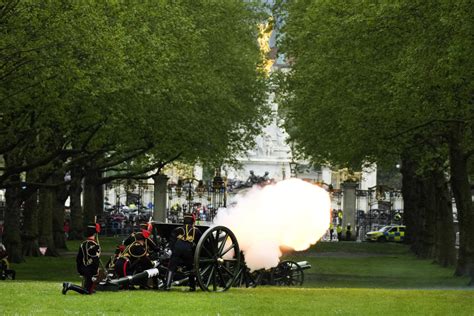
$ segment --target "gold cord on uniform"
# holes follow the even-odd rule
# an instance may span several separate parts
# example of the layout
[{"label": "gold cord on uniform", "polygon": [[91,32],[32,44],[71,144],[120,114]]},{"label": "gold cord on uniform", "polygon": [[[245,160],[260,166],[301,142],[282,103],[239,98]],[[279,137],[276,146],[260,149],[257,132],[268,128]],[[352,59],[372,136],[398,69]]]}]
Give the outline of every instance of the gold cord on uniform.
[{"label": "gold cord on uniform", "polygon": [[[190,225],[187,224],[185,225],[184,234],[180,234],[177,238],[184,241],[193,242],[195,237],[195,229],[192,225],[190,229],[189,228]],[[192,231],[192,236],[191,234]]]}]

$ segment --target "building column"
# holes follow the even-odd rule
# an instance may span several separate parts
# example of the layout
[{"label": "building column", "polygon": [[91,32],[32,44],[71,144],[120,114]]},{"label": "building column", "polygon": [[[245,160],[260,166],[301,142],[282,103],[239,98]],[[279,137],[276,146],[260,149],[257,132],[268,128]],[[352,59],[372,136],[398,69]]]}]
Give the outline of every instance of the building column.
[{"label": "building column", "polygon": [[154,183],[154,197],[153,220],[159,222],[166,222],[166,218],[167,196],[167,182],[169,178],[165,175],[160,174],[153,177]]},{"label": "building column", "polygon": [[343,234],[345,237],[346,227],[350,222],[351,228],[351,241],[356,239],[356,190],[358,183],[354,182],[349,182],[345,181],[347,182],[342,183],[343,197],[343,218],[342,222],[343,228]]}]

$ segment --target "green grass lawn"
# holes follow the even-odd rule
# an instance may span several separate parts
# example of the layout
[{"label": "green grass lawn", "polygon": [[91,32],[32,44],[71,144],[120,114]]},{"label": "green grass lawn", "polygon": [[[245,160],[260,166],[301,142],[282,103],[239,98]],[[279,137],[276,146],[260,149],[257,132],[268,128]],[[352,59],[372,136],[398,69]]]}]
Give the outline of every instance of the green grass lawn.
[{"label": "green grass lawn", "polygon": [[0,314],[41,314],[46,315],[79,314],[169,315],[335,315],[472,315],[474,310],[473,291],[411,290],[339,289],[289,288],[262,287],[253,289],[232,289],[224,293],[206,293],[202,292],[188,293],[175,289],[170,292],[147,291],[103,292],[90,296],[83,296],[72,293],[64,296],[60,294],[60,284],[52,282],[20,282],[16,284],[12,282],[1,284]]},{"label": "green grass lawn", "polygon": [[453,277],[453,268],[443,268],[435,264],[430,260],[424,260],[418,259],[411,253],[406,245],[393,243],[382,244],[378,243],[365,243],[344,242],[340,243],[320,243],[303,253],[285,256],[289,259],[297,261],[305,260],[311,263],[312,269],[305,271],[305,287],[368,288],[411,288],[415,289],[426,288],[464,288],[469,281],[468,277]]},{"label": "green grass lawn", "polygon": [[[233,288],[224,293],[183,292],[183,288],[176,287],[170,292],[152,291],[100,292],[91,296],[82,296],[73,292],[65,296],[60,294],[62,281],[81,283],[75,271],[74,257],[70,254],[59,258],[28,258],[26,263],[14,266],[18,276],[18,281],[0,281],[0,315],[19,314],[105,314],[214,315],[386,315],[474,315],[474,291],[466,286],[468,279],[453,277],[453,269],[442,268],[426,260],[420,260],[411,255],[406,246],[399,244],[345,243],[321,243],[303,253],[287,255],[285,259],[306,260],[312,264],[312,268],[305,271],[305,284],[299,288],[269,287],[258,287],[254,289]],[[101,243],[105,252],[112,252],[118,239],[104,238]],[[76,251],[79,243],[69,242],[70,251]]]}]

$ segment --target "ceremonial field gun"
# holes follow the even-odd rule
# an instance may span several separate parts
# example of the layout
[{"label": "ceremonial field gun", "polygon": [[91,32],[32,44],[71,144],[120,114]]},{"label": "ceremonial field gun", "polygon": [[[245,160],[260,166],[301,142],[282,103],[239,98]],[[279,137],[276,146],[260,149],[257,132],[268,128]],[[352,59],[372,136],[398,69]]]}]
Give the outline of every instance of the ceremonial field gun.
[{"label": "ceremonial field gun", "polygon": [[[202,237],[197,244],[194,260],[194,264],[198,283],[201,289],[208,291],[224,291],[228,289],[232,286],[239,286],[254,287],[258,285],[293,286],[301,286],[304,281],[304,270],[310,269],[311,265],[306,261],[302,261],[296,262],[288,260],[282,261],[275,267],[267,270],[263,269],[250,273],[245,261],[244,255],[240,250],[237,239],[233,233],[229,228],[221,226],[216,226],[211,228],[207,226],[198,226],[203,233]],[[178,225],[176,224],[155,224],[158,236],[170,237],[171,233]],[[176,281],[175,284],[182,284],[186,282],[186,275],[184,274],[181,281]]]},{"label": "ceremonial field gun", "polygon": [[262,269],[251,272],[250,271],[243,261],[236,279],[235,278],[234,286],[239,287],[253,287],[265,285],[276,286],[299,286],[303,285],[304,279],[304,270],[310,269],[311,265],[306,261],[301,261],[297,262],[289,260],[283,260],[276,267],[268,269]]},{"label": "ceremonial field gun", "polygon": [[[220,292],[228,290],[231,286],[239,286],[254,287],[258,285],[295,286],[303,285],[304,277],[303,270],[311,268],[308,262],[281,261],[277,267],[267,270],[259,270],[251,273],[247,267],[236,237],[229,228],[222,226],[211,226],[195,225],[202,231],[202,237],[197,241],[194,257],[194,269],[197,283],[203,291],[213,291]],[[172,233],[181,224],[169,223],[159,223],[153,222],[152,237],[156,244],[160,245],[161,252],[157,255],[155,268],[127,277],[102,281],[102,289],[113,288],[125,284],[138,284],[142,279],[158,276],[161,288],[164,284],[168,268],[171,250],[168,246]],[[173,285],[179,285],[186,284],[190,272],[180,267],[175,275]]]},{"label": "ceremonial field gun", "polygon": [[[197,283],[203,291],[226,291],[231,287],[239,271],[241,263],[241,255],[237,239],[233,233],[229,228],[222,226],[216,226],[212,227],[200,225],[195,225],[201,230],[202,234],[201,238],[197,242],[194,257],[194,267]],[[163,279],[166,274],[169,256],[169,252],[166,248],[169,240],[174,229],[180,226],[179,224],[163,223],[153,223],[153,237],[162,245],[164,250],[160,259],[160,264],[158,268]],[[189,271],[182,270],[175,275],[175,280],[174,284],[182,284],[186,281]]]}]

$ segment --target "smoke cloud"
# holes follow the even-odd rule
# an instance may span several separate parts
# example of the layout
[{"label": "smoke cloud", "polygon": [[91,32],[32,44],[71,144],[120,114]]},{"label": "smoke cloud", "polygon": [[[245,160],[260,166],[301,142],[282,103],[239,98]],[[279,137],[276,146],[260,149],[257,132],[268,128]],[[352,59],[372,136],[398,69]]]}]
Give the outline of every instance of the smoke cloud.
[{"label": "smoke cloud", "polygon": [[244,195],[237,197],[235,206],[225,209],[220,209],[215,219],[214,224],[228,227],[236,235],[240,248],[244,253],[246,264],[252,271],[264,268],[268,269],[277,265],[282,254],[281,248],[290,248],[297,251],[305,250],[320,239],[328,229],[330,221],[330,210],[331,204],[329,194],[320,187],[298,179],[288,179],[262,188],[254,187]]}]

